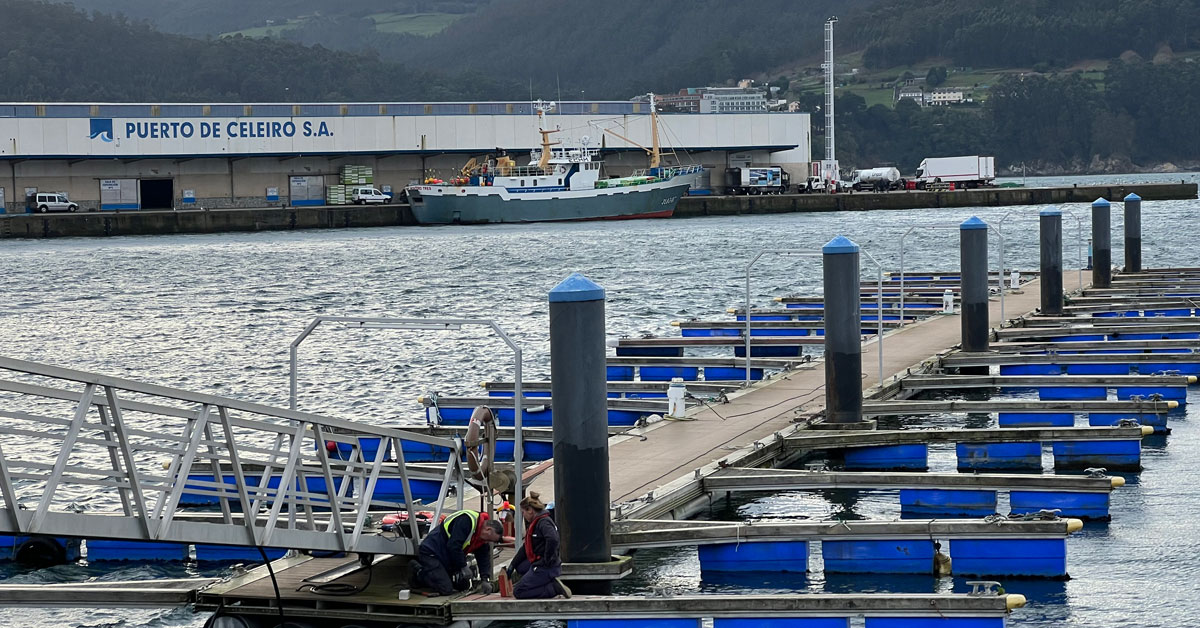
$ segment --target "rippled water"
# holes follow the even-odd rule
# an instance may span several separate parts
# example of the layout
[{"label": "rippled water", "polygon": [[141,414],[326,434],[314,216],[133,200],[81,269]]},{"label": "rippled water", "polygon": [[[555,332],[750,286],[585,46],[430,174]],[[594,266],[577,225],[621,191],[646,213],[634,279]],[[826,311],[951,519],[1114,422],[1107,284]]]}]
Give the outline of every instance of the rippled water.
[{"label": "rippled water", "polygon": [[[837,234],[849,236],[889,270],[898,269],[901,235],[916,225],[904,242],[908,268],[954,270],[958,263],[956,224],[973,214],[1004,228],[1007,266],[1035,269],[1037,207],[814,214],[553,225],[411,228],[0,242],[0,354],[276,405],[286,405],[288,343],[317,315],[480,317],[494,319],[524,347],[527,379],[549,377],[546,292],[570,272],[581,271],[607,288],[608,335],[671,334],[670,320],[719,317],[745,299],[745,264],[761,248],[813,251]],[[1070,583],[1005,583],[1035,602],[1014,616],[1013,625],[1178,626],[1200,615],[1200,604],[1190,595],[1200,556],[1198,474],[1189,456],[1200,439],[1193,421],[1177,421],[1168,448],[1146,449],[1146,472],[1113,497],[1114,523],[1090,526],[1068,542]],[[351,329],[326,324],[301,349],[300,409],[393,426],[424,420],[415,395],[426,390],[472,394],[483,379],[511,376],[511,357],[504,345],[480,328],[446,333]],[[765,581],[701,581],[694,550],[640,552],[634,587],[650,583],[691,591],[761,589],[941,591],[953,585],[930,578],[775,577]],[[1145,265],[1200,265],[1193,243],[1195,201],[1144,203]],[[788,494],[741,503],[713,516],[897,516],[894,496],[864,494],[850,504],[815,494]],[[58,611],[0,610],[0,626],[197,626],[204,620],[185,611],[73,610]],[[752,298],[758,306],[783,293],[818,291],[819,259],[766,255],[753,267]],[[0,574],[10,582],[75,580],[107,572],[93,567],[72,566],[29,572],[4,565]],[[132,566],[104,576],[113,579],[173,575],[186,568]],[[1068,266],[1075,261],[1075,230],[1068,216],[1064,241]],[[1082,219],[1087,238],[1087,205],[1069,207]],[[1120,234],[1121,212],[1113,211],[1114,233]],[[873,276],[874,265],[864,258],[864,275]],[[1122,260],[1118,235],[1113,259]]]}]

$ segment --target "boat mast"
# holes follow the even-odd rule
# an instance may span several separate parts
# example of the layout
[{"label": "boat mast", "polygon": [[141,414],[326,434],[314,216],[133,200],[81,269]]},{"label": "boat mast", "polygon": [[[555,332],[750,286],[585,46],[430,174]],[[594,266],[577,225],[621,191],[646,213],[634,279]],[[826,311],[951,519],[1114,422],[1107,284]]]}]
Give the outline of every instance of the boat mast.
[{"label": "boat mast", "polygon": [[562,142],[549,142],[549,135],[560,131],[558,129],[552,130],[546,130],[544,127],[544,113],[554,107],[554,102],[547,105],[540,100],[535,107],[538,114],[538,120],[539,132],[541,135],[541,156],[538,163],[538,167],[544,171],[548,168],[551,156],[551,146],[560,144]]},{"label": "boat mast", "polygon": [[650,111],[652,128],[652,144],[650,154],[650,168],[658,168],[660,164],[661,153],[660,150],[660,143],[658,129],[658,121],[655,95],[651,92],[649,95]]}]

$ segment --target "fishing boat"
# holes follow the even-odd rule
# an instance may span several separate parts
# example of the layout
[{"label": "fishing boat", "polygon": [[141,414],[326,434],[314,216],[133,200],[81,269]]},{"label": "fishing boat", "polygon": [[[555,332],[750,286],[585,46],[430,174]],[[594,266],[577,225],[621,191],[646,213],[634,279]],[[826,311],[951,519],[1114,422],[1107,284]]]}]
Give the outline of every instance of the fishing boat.
[{"label": "fishing boat", "polygon": [[506,223],[671,217],[680,198],[703,169],[700,165],[662,166],[658,136],[658,117],[651,94],[652,145],[648,149],[611,131],[605,130],[646,151],[649,156],[649,168],[625,177],[606,178],[598,149],[589,147],[585,137],[580,146],[566,147],[549,139],[558,129],[547,130],[544,123],[545,113],[553,107],[539,102],[537,108],[541,148],[532,150],[529,163],[521,167],[505,155],[485,157],[482,161],[471,159],[454,178],[447,180],[428,178],[420,185],[406,187],[415,220],[424,225],[450,224]]}]

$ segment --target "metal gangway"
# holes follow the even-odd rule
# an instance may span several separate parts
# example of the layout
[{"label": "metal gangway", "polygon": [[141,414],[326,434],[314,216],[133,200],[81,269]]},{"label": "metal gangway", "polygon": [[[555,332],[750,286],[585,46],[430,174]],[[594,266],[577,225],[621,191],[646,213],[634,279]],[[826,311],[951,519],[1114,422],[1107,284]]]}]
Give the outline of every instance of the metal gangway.
[{"label": "metal gangway", "polygon": [[[413,554],[421,537],[401,441],[411,441],[448,450],[434,521],[462,470],[457,441],[85,372],[0,357],[0,487],[3,509],[0,513],[0,534],[263,547],[384,554]],[[215,499],[221,515],[195,519],[179,515],[178,506],[184,493]],[[368,511],[408,512],[407,528],[384,536],[371,528]],[[381,478],[402,482],[403,502],[378,500],[374,497]]]}]

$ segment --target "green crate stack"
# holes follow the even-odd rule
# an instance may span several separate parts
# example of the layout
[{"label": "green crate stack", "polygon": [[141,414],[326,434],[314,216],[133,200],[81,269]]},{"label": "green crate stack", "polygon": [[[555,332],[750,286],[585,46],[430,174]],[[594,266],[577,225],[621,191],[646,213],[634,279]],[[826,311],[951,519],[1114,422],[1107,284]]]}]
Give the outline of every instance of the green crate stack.
[{"label": "green crate stack", "polygon": [[343,165],[340,170],[340,182],[344,185],[361,185],[373,183],[373,168],[367,166],[355,165]]},{"label": "green crate stack", "polygon": [[335,185],[326,186],[326,203],[329,205],[343,205],[347,204],[347,187],[344,185]]}]

